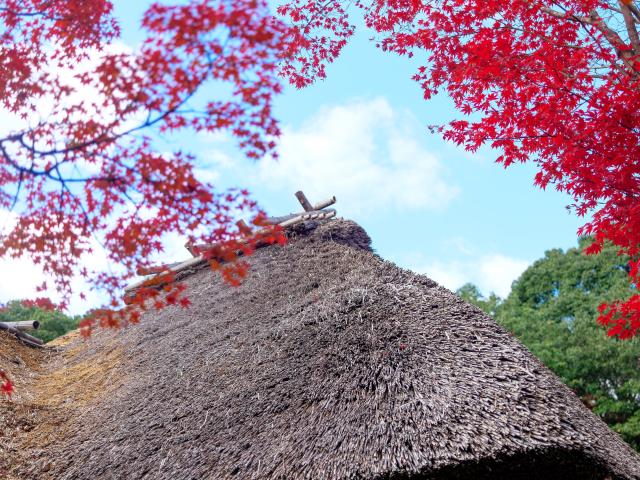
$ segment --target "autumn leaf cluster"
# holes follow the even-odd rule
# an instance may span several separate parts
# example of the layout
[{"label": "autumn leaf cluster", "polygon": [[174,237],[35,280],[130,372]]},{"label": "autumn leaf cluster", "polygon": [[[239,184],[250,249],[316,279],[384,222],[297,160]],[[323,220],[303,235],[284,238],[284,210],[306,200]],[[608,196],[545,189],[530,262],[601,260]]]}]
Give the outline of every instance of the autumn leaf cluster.
[{"label": "autumn leaf cluster", "polygon": [[[118,44],[119,26],[110,1],[102,0],[4,0],[0,2],[0,71],[1,107],[16,119],[0,137],[0,211],[9,212],[9,227],[0,240],[0,257],[29,257],[47,277],[38,288],[41,292],[54,288],[62,295],[58,305],[64,307],[71,297],[73,277],[82,276],[96,288],[110,294],[111,304],[106,312],[117,306],[122,287],[137,269],[150,265],[150,258],[163,252],[162,239],[172,232],[192,242],[215,244],[235,253],[234,242],[241,234],[234,225],[238,216],[255,217],[260,211],[245,189],[223,190],[201,180],[193,171],[198,158],[188,150],[167,151],[157,138],[182,132],[211,133],[226,132],[251,159],[274,154],[279,128],[272,112],[273,97],[282,90],[277,63],[292,47],[292,28],[271,15],[266,1],[191,1],[172,4],[152,3],[140,21],[144,39],[135,50]],[[233,262],[220,270],[230,280],[243,275],[247,266]],[[86,264],[91,255],[106,256],[109,266],[93,271]],[[106,326],[120,325],[119,315],[112,311],[98,322]],[[199,93],[214,84],[221,93],[215,98]],[[162,302],[187,304],[175,291]]]}]

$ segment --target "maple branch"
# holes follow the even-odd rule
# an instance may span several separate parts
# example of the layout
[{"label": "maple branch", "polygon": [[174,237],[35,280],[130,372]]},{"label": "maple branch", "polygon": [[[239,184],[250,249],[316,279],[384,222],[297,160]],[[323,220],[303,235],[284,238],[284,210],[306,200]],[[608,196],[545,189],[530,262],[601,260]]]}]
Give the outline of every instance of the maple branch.
[{"label": "maple branch", "polygon": [[632,0],[632,2],[625,4],[626,6],[631,12],[635,18],[636,23],[640,23],[640,10],[635,5]]},{"label": "maple branch", "polygon": [[[96,241],[98,241],[101,246],[104,247],[97,237],[93,228],[91,228],[92,224],[90,217],[83,204],[78,198],[71,190],[67,184],[66,180],[61,180],[61,186],[67,193],[70,197],[76,199],[78,205],[83,215],[85,221],[84,228],[86,234],[86,230],[90,229],[91,233]],[[61,177],[61,174],[58,169],[58,173]]]},{"label": "maple branch", "polygon": [[0,7],[0,12],[3,13],[8,14],[19,17],[28,17],[43,16],[46,18],[50,18],[45,16],[45,12],[44,9],[42,11],[32,12],[23,12],[12,10],[6,7]]},{"label": "maple branch", "polygon": [[[584,46],[565,42],[563,43],[558,43],[553,39],[548,36],[541,33],[531,31],[524,28],[525,27],[516,26],[503,18],[494,18],[500,25],[500,29],[509,30],[526,34],[534,35],[539,38],[556,46],[579,50],[584,48]],[[449,35],[445,38],[454,38],[459,37],[458,35]],[[471,33],[477,33],[477,30],[471,30]]]},{"label": "maple branch", "polygon": [[315,19],[321,14],[322,14],[327,7],[332,4],[337,0],[327,0],[324,4],[320,6],[317,10],[309,19],[306,23],[301,29],[305,32],[309,29],[308,28]]},{"label": "maple branch", "polygon": [[487,140],[494,141],[515,141],[536,139],[549,138],[555,138],[559,135],[543,134],[538,135],[519,135],[513,136],[491,137],[487,137],[489,136],[481,137],[483,141]]},{"label": "maple branch", "polygon": [[[36,169],[33,163],[29,168],[21,165],[11,158],[3,143],[6,139],[3,140],[0,140],[0,152],[7,163],[13,167],[20,174],[19,182],[19,186],[24,179],[24,175],[30,175],[35,177],[42,176],[60,183],[68,182],[71,183],[82,183],[90,181],[104,181],[113,182],[118,179],[111,176],[103,177],[65,178],[61,175],[59,168],[60,166],[68,161],[66,160],[54,163],[51,167],[41,170]],[[57,175],[53,174],[55,170],[59,174]],[[14,204],[18,201],[14,198]]]},{"label": "maple branch", "polygon": [[11,205],[8,212],[12,212],[16,205],[18,201],[20,192],[24,178],[24,172],[20,171],[18,183],[15,194],[14,194]]},{"label": "maple branch", "polygon": [[640,38],[639,38],[632,12],[628,6],[622,0],[618,0],[622,13],[625,23],[629,38],[634,50],[634,55],[637,55],[640,51]]},{"label": "maple branch", "polygon": [[[152,120],[150,111],[146,121],[122,132],[109,135],[105,134],[80,143],[75,143],[62,149],[56,148],[49,150],[38,150],[29,146],[22,142],[23,146],[33,153],[42,156],[47,156],[73,152],[73,151],[82,150],[90,146],[95,146],[103,143],[112,142],[126,136],[146,128],[153,126],[165,119],[170,115],[176,112],[195,93],[195,89],[175,106],[167,110],[157,117]],[[13,137],[9,137],[0,141],[13,139]]]},{"label": "maple branch", "polygon": [[595,9],[591,10],[588,16],[583,16],[556,10],[547,6],[543,5],[539,7],[542,12],[559,19],[575,21],[583,25],[589,25],[594,27],[603,34],[604,37],[614,49],[619,58],[623,60],[627,68],[627,73],[637,76],[640,73],[634,67],[633,57],[635,56],[634,52],[625,49],[625,43],[618,33],[609,27]]},{"label": "maple branch", "polygon": [[[139,131],[156,125],[175,113],[181,113],[180,108],[184,106],[196,93],[206,80],[206,76],[199,79],[190,91],[178,102],[170,108],[160,114],[156,118],[152,118],[152,111],[149,111],[146,119],[143,123],[122,132],[109,135],[106,131],[100,135],[84,142],[74,143],[70,146],[67,146],[63,149],[55,148],[48,150],[39,150],[33,145],[28,145],[24,140],[25,132],[12,135],[0,140],[0,145],[6,141],[17,141],[28,151],[33,154],[41,157],[74,152],[78,150],[82,150],[88,147],[113,142],[119,139]],[[216,61],[221,58],[224,51],[230,39],[228,37],[222,44],[222,51],[215,56],[211,56],[210,52],[206,52],[207,64],[209,71],[213,70]],[[69,160],[64,160],[44,171],[27,170],[27,173],[49,176],[50,172],[54,170],[57,166]],[[2,152],[7,160],[10,161],[6,152],[3,148]],[[92,180],[93,178],[81,179],[75,181],[83,181]],[[14,162],[10,162],[15,167],[19,168]]]},{"label": "maple branch", "polygon": [[[636,23],[640,23],[640,12],[635,5],[632,4],[628,5],[628,6],[633,15],[635,24]],[[622,15],[623,13],[624,12],[620,9],[609,5],[605,5],[602,7]]]},{"label": "maple branch", "polygon": [[561,12],[546,6],[541,6],[540,10],[554,17],[561,19],[566,19],[593,26],[597,28],[613,46],[617,49],[625,43],[618,34],[608,26],[595,10],[592,9],[589,16],[580,16],[566,12]]},{"label": "maple branch", "polygon": [[7,7],[0,7],[0,13],[2,13],[19,17],[31,18],[40,16],[48,20],[56,20],[54,21],[64,20],[64,18],[47,15],[46,11],[51,7],[52,2],[50,1],[48,2],[44,2],[41,7],[41,10],[37,11],[30,12],[26,11],[19,11],[13,10]]},{"label": "maple branch", "polygon": [[[90,181],[107,181],[111,182],[117,179],[110,177],[62,178],[60,175],[59,166],[70,161],[67,159],[56,162],[47,169],[38,170],[33,165],[29,168],[20,165],[11,158],[4,146],[4,142],[17,142],[29,152],[40,157],[51,156],[72,152],[84,149],[90,146],[95,146],[107,142],[112,142],[143,129],[150,127],[158,123],[177,111],[194,95],[197,90],[197,86],[180,102],[157,117],[153,120],[149,115],[144,123],[123,132],[109,136],[100,136],[84,142],[75,144],[64,149],[39,150],[33,145],[27,144],[24,140],[25,132],[13,135],[0,139],[0,151],[5,159],[11,166],[22,174],[27,174],[35,176],[44,176],[58,182],[67,182],[80,183]],[[54,175],[52,172],[57,170],[58,176]]]}]

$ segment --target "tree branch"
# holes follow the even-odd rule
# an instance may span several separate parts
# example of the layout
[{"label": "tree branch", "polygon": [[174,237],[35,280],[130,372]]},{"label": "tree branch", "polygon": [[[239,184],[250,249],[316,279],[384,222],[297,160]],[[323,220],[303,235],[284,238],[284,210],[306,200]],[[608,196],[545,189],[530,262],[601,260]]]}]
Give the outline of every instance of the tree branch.
[{"label": "tree branch", "polygon": [[625,24],[631,44],[633,48],[633,52],[634,56],[640,54],[640,40],[633,16],[633,15],[628,5],[623,2],[622,0],[618,0],[621,9]]},{"label": "tree branch", "polygon": [[617,32],[609,27],[595,9],[590,11],[589,16],[582,16],[556,10],[550,7],[544,5],[540,7],[540,11],[559,19],[574,21],[586,25],[592,26],[602,33],[605,38],[614,49],[618,57],[623,60],[629,74],[636,76],[640,74],[635,67],[633,59],[635,55],[634,51],[623,48],[627,45]]}]

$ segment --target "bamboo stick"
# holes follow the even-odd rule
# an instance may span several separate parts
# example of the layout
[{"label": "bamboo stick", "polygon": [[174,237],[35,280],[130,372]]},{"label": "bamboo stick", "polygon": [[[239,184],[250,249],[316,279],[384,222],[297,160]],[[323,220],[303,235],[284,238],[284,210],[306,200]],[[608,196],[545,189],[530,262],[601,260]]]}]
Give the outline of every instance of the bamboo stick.
[{"label": "bamboo stick", "polygon": [[141,267],[137,269],[136,273],[140,276],[147,276],[156,274],[164,272],[167,269],[173,267],[183,262],[176,262],[169,264],[152,266],[148,267]]},{"label": "bamboo stick", "polygon": [[15,328],[21,331],[36,330],[40,327],[40,322],[36,321],[18,321],[16,322],[3,322],[4,324]]},{"label": "bamboo stick", "polygon": [[[30,336],[29,334],[28,338],[25,333],[25,336],[17,336],[18,340],[32,347],[38,348],[42,348],[44,346],[44,342],[41,340],[35,337]],[[37,340],[38,341],[33,341],[33,340]]]},{"label": "bamboo stick", "polygon": [[[288,216],[287,220],[280,223],[277,225],[284,228],[311,219],[324,219],[333,217],[337,213],[333,208],[328,210],[314,211],[311,212]],[[197,245],[190,245],[194,252],[205,249],[212,249],[220,245],[218,244],[195,244]],[[174,267],[179,269],[183,261],[170,265],[164,270],[155,273],[169,273],[170,271],[175,273]],[[268,234],[270,229],[265,228],[256,232],[255,235]],[[263,246],[265,242],[257,241],[257,246]],[[241,244],[245,244],[249,242],[247,239],[239,242]]]},{"label": "bamboo stick", "polygon": [[0,330],[4,330],[9,332],[13,334],[21,340],[33,346],[40,347],[44,344],[44,341],[36,337],[34,337],[22,331],[21,331],[14,327],[3,322],[0,322]]},{"label": "bamboo stick", "polygon": [[336,203],[336,198],[337,197],[333,196],[323,201],[317,203],[312,206],[312,210],[321,210],[327,207]]},{"label": "bamboo stick", "polygon": [[18,330],[14,327],[7,324],[3,322],[0,322],[0,330],[4,330],[9,332],[15,334],[19,333],[19,330]]},{"label": "bamboo stick", "polygon": [[285,221],[277,225],[283,228],[297,224],[303,222],[307,220],[318,219],[327,219],[335,216],[336,212],[335,210],[326,210],[328,211],[311,212],[304,214],[298,216]]},{"label": "bamboo stick", "polygon": [[[335,209],[329,209],[327,210],[314,210],[307,212],[301,212],[278,217],[268,217],[267,222],[273,225],[278,225],[282,226],[288,221],[292,219],[299,218],[303,218],[303,220],[307,220],[313,218],[325,218],[322,214],[325,214],[328,212],[335,212]],[[314,215],[316,214],[321,214],[317,217],[311,217],[308,215]]]},{"label": "bamboo stick", "polygon": [[194,253],[193,248],[190,242],[186,242],[184,246],[189,252],[192,256],[192,257],[196,257],[197,255]]},{"label": "bamboo stick", "polygon": [[294,194],[302,206],[305,211],[309,211],[313,210],[313,208],[311,204],[308,200],[304,193],[302,191],[298,191]]},{"label": "bamboo stick", "polygon": [[236,224],[240,232],[245,235],[251,235],[252,233],[252,228],[247,225],[245,221],[241,219],[242,220],[237,221]]},{"label": "bamboo stick", "polygon": [[22,340],[29,341],[27,342],[34,343],[40,346],[44,345],[44,341],[41,339],[33,336],[21,331],[18,332],[20,333],[16,335]]},{"label": "bamboo stick", "polygon": [[[176,273],[187,268],[198,265],[200,263],[206,261],[202,255],[199,255],[195,257],[179,263],[171,267],[164,270],[155,276],[163,275],[167,275],[172,273]],[[145,285],[145,284],[149,283],[151,279],[143,279],[135,283],[128,286],[124,289],[125,293]]]},{"label": "bamboo stick", "polygon": [[[202,255],[198,255],[195,257],[175,264],[158,273],[155,278],[162,275],[168,275],[178,273],[188,268],[197,266],[205,263],[209,260]],[[124,290],[125,294],[140,287],[144,286],[144,284],[149,283],[152,279],[147,278],[128,286]],[[202,245],[195,245],[191,248],[206,249],[214,248],[218,244],[204,244]],[[256,233],[264,233],[268,230],[264,229]],[[245,244],[246,242],[240,242]]]},{"label": "bamboo stick", "polygon": [[303,214],[305,212],[300,212],[298,213],[294,213],[282,216],[272,217],[268,217],[265,219],[266,223],[273,225],[280,224],[280,223]]},{"label": "bamboo stick", "polygon": [[302,212],[292,213],[287,215],[279,216],[267,217],[266,222],[270,224],[278,224],[285,221],[298,216],[307,212],[323,210],[323,209],[336,203],[336,198],[337,197],[333,196],[310,206],[310,210],[306,210]]}]

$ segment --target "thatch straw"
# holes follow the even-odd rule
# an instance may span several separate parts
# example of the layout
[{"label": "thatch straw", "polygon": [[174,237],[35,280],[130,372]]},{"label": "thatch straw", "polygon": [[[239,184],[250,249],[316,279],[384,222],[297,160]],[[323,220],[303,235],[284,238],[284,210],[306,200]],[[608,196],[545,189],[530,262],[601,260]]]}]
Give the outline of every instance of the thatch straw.
[{"label": "thatch straw", "polygon": [[47,446],[32,462],[17,469],[23,478],[90,479],[236,479],[571,478],[640,478],[640,458],[580,402],[578,398],[515,339],[483,313],[429,279],[401,269],[371,253],[367,233],[351,222],[332,221],[292,239],[288,246],[263,248],[250,257],[251,274],[239,289],[225,285],[207,269],[186,278],[193,306],[188,310],[173,308],[146,315],[142,323],[117,336],[101,331],[75,358],[84,362],[108,346],[122,352],[112,374],[123,384],[113,394],[96,399],[67,425],[68,435]]}]

